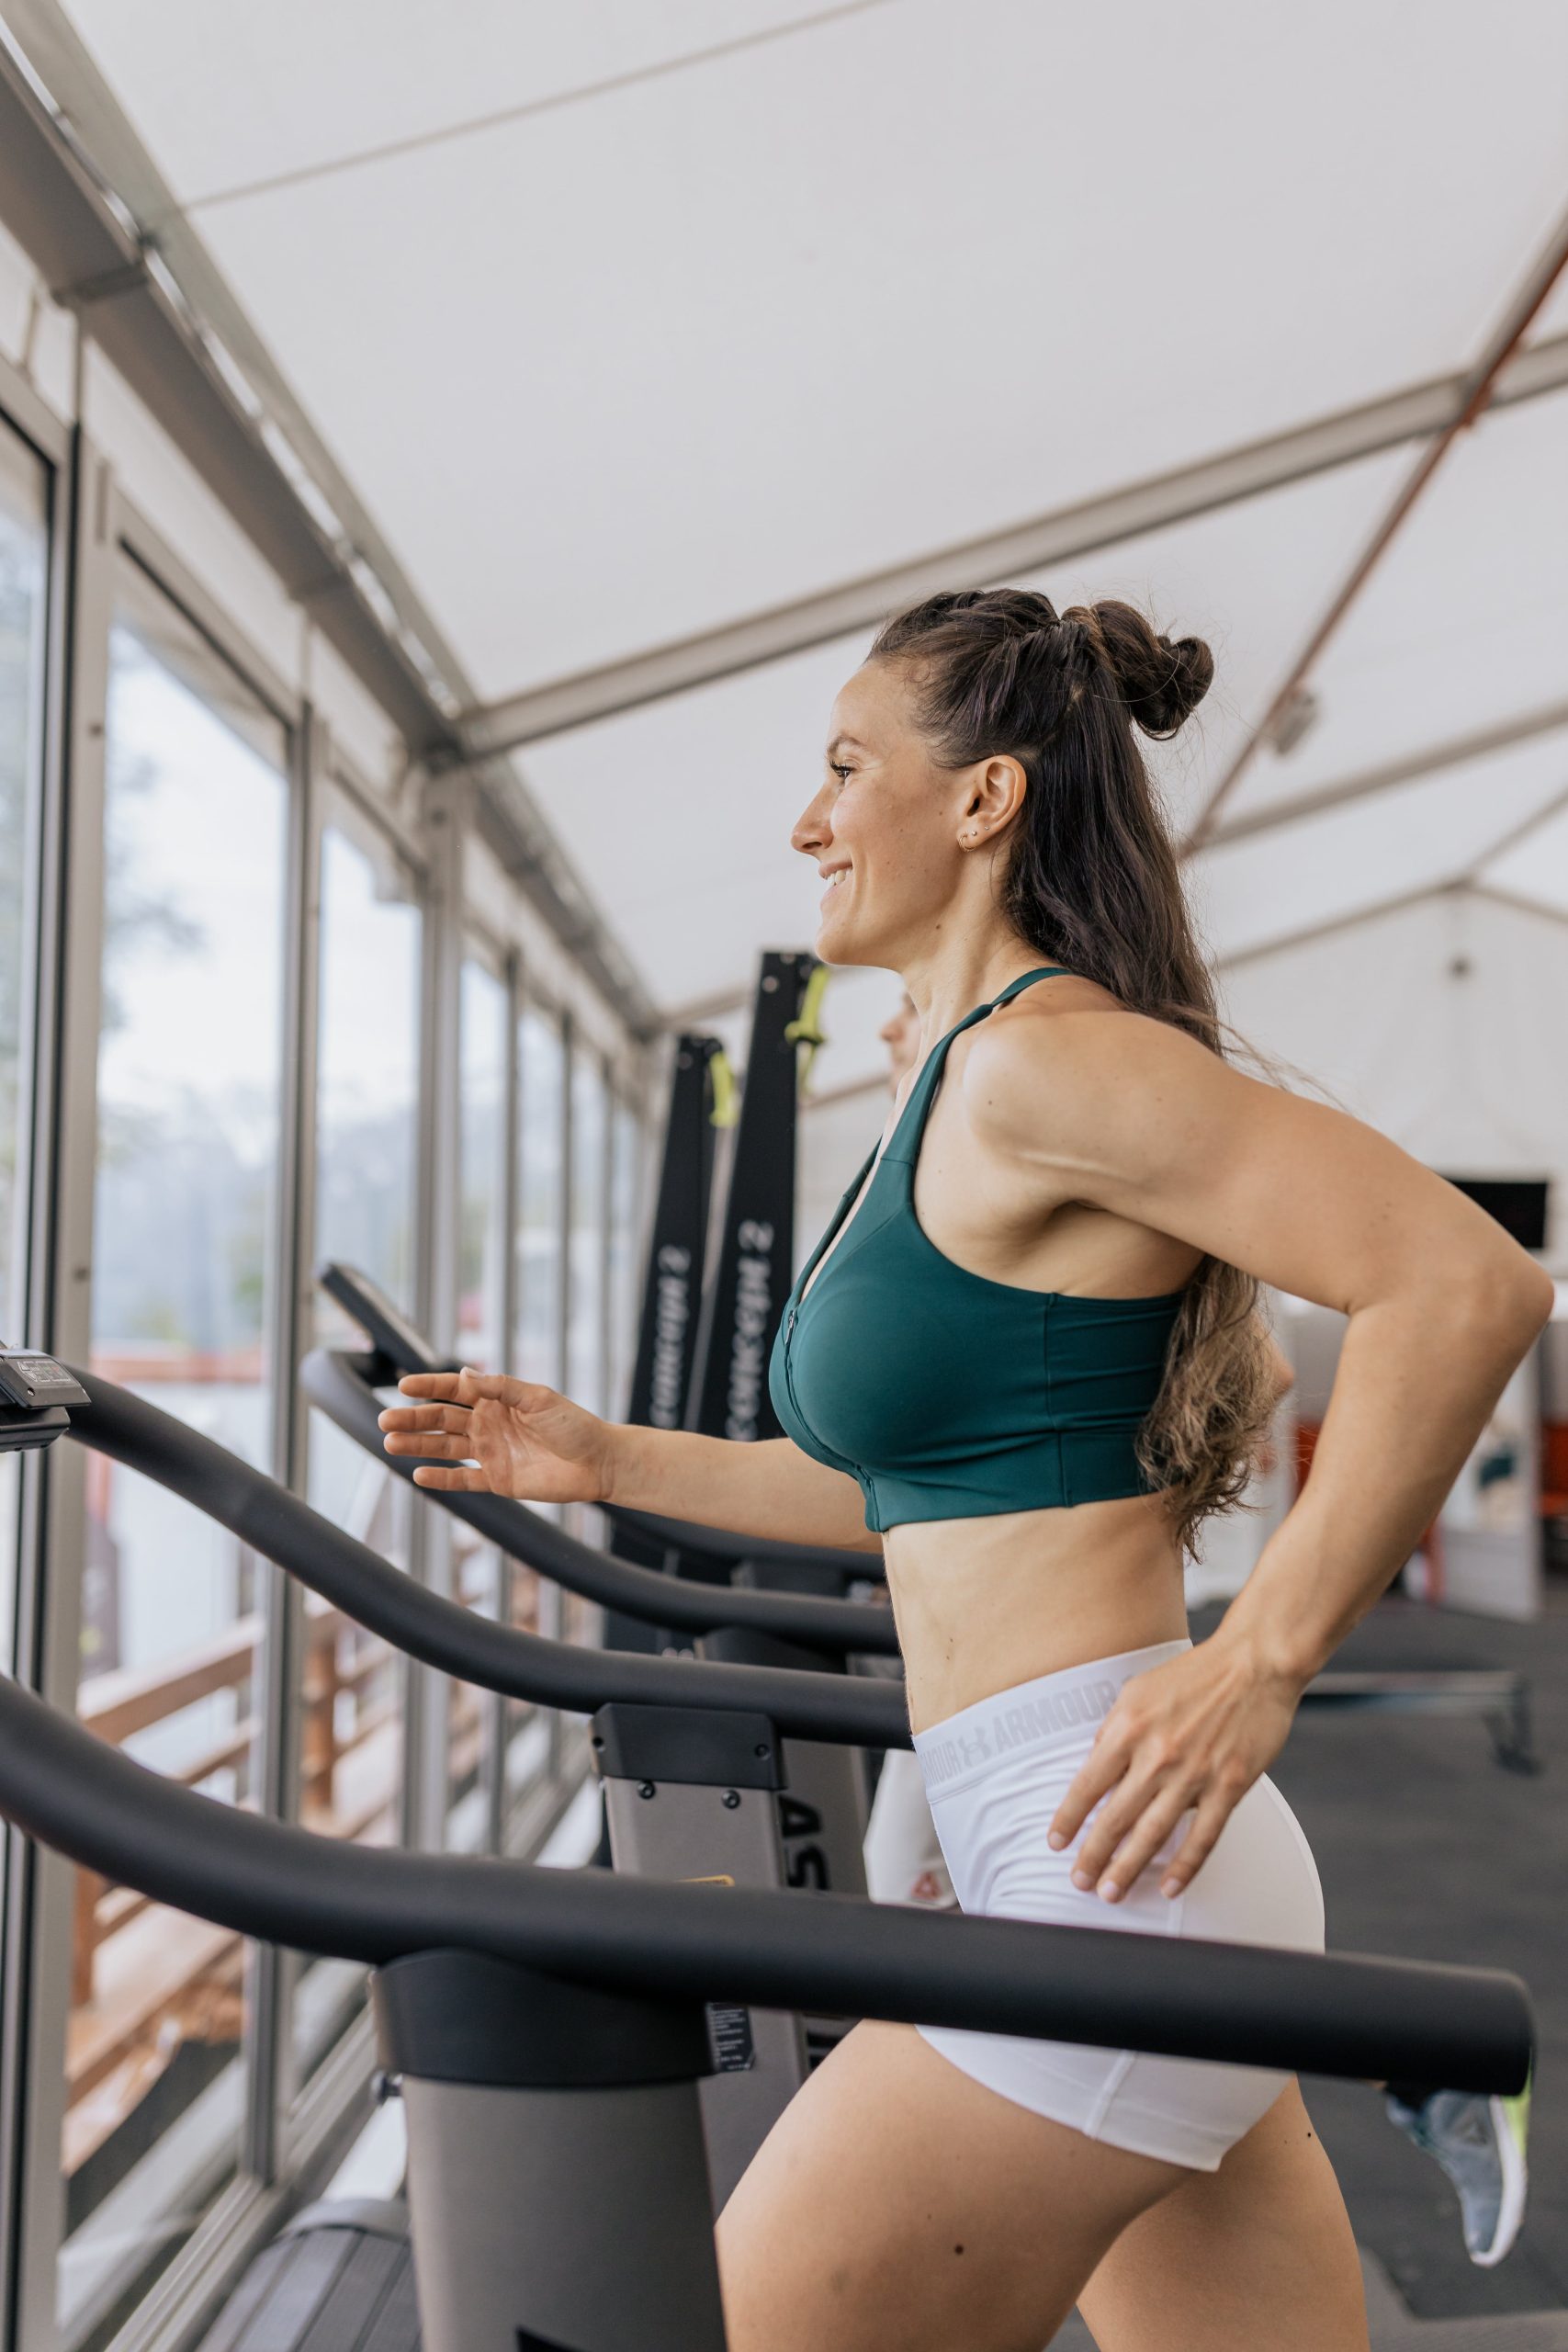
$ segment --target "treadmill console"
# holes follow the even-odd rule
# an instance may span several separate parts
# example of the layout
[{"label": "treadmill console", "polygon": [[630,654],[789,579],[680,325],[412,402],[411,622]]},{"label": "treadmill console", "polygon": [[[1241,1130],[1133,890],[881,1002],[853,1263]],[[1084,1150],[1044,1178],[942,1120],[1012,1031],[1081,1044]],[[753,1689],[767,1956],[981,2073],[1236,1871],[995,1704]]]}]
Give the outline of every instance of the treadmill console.
[{"label": "treadmill console", "polygon": [[72,1374],[54,1359],[37,1351],[26,1350],[0,1350],[0,1397],[27,1410],[39,1410],[58,1407],[85,1407],[91,1403],[87,1394]]},{"label": "treadmill console", "polygon": [[71,1372],[53,1359],[36,1351],[0,1349],[0,1453],[45,1448],[71,1429],[69,1407],[87,1407],[92,1400]]},{"label": "treadmill console", "polygon": [[317,1278],[322,1290],[362,1327],[375,1350],[388,1360],[398,1374],[442,1371],[457,1368],[450,1359],[440,1356],[378,1285],[360,1271],[333,1261],[320,1268]]}]

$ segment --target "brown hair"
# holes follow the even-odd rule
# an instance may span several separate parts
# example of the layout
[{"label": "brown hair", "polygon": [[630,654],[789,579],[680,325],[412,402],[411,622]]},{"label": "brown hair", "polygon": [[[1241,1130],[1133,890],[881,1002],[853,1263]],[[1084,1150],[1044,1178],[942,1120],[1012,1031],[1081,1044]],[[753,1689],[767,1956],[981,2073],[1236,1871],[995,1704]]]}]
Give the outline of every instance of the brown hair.
[{"label": "brown hair", "polygon": [[[1111,600],[1057,612],[1043,594],[1006,589],[935,594],[886,622],[867,658],[900,663],[914,687],[918,722],[942,765],[958,769],[1000,752],[1021,761],[1029,787],[1000,882],[1002,911],[1040,958],[1097,981],[1129,1008],[1179,1027],[1218,1055],[1227,1034],[1182,890],[1176,853],[1133,731],[1171,736],[1207,693],[1214,670],[1208,646],[1192,637],[1168,640],[1132,606]],[[1201,1522],[1237,1506],[1269,1429],[1276,1387],[1258,1278],[1206,1255],[1187,1287],[1170,1340],[1162,1385],[1138,1435],[1138,1460],[1152,1483],[1166,1489],[1177,1538],[1197,1555]]]}]

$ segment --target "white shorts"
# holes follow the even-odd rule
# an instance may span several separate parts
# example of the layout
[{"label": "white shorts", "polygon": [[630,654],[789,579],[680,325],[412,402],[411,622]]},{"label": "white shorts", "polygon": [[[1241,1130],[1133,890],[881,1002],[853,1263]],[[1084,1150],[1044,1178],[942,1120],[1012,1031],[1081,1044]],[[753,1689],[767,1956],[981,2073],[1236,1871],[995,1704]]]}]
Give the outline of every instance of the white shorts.
[{"label": "white shorts", "polygon": [[[1161,1867],[1179,1848],[1193,1815],[1186,1815],[1155,1860],[1115,1904],[1073,1886],[1070,1873],[1082,1835],[1060,1853],[1047,1846],[1048,1825],[1124,1681],[1192,1647],[1185,1639],[1106,1657],[1024,1683],[969,1707],[915,1736],[915,1745],[942,1847],[964,1912],[1141,1933],[1321,1951],[1325,1939],[1322,1890],[1306,1837],[1277,1788],[1261,1777],[1239,1802],[1190,1886],[1172,1899],[1158,1893]],[[1274,2070],[923,2026],[924,2039],[973,2078],[1025,2107],[1108,2143],[1203,2171],[1216,2170],[1227,2150],[1260,2119],[1292,2078]]]}]

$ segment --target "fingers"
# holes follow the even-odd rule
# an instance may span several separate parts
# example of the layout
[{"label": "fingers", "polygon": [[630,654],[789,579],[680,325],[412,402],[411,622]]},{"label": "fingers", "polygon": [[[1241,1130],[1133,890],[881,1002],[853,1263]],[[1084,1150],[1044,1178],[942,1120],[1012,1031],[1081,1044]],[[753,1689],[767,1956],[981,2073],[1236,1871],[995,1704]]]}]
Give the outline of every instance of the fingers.
[{"label": "fingers", "polygon": [[1212,1852],[1225,1824],[1245,1791],[1237,1786],[1233,1775],[1221,1775],[1206,1790],[1185,1838],[1161,1878],[1161,1893],[1170,1897],[1182,1892]]},{"label": "fingers", "polygon": [[404,1374],[398,1385],[404,1395],[467,1406],[484,1400],[527,1408],[555,1393],[541,1384],[525,1382],[504,1374],[479,1372],[465,1366],[457,1372]]},{"label": "fingers", "polygon": [[1054,1850],[1061,1850],[1071,1844],[1093,1809],[1124,1774],[1130,1758],[1131,1743],[1112,1730],[1109,1719],[1071,1783],[1050,1824],[1047,1841]]},{"label": "fingers", "polygon": [[[1125,1831],[1114,1845],[1099,1874],[1089,1881],[1102,1898],[1114,1902],[1130,1890],[1169,1839],[1185,1814],[1192,1810],[1193,1797],[1183,1785],[1171,1784],[1146,1802],[1131,1829]],[[1169,1871],[1161,1879],[1161,1893],[1171,1891]]]},{"label": "fingers", "polygon": [[378,1415],[378,1426],[385,1431],[466,1430],[471,1423],[468,1408],[444,1405],[428,1405],[411,1408],[387,1408]]},{"label": "fingers", "polygon": [[[1110,1901],[1122,1894],[1195,1798],[1184,1779],[1165,1779],[1146,1767],[1125,1776],[1095,1815],[1073,1865],[1072,1881],[1081,1891],[1095,1891]],[[1121,1857],[1124,1849],[1127,1859],[1123,1867],[1111,1868],[1112,1857]]]},{"label": "fingers", "polygon": [[412,1473],[412,1482],[421,1487],[466,1492],[492,1492],[483,1473],[473,1466],[446,1467],[421,1464]]},{"label": "fingers", "polygon": [[389,1433],[383,1440],[384,1451],[394,1456],[416,1455],[423,1460],[467,1460],[474,1457],[475,1449],[471,1433],[448,1434],[439,1431],[423,1431],[412,1433]]},{"label": "fingers", "polygon": [[[1235,1761],[1201,1774],[1172,1769],[1177,1759],[1164,1756],[1129,1770],[1127,1750],[1119,1747],[1103,1760],[1091,1753],[1053,1822],[1048,1841],[1058,1847],[1058,1826],[1071,1818],[1080,1798],[1080,1782],[1094,1792],[1106,1787],[1104,1802],[1090,1792],[1077,1817],[1095,1814],[1072,1870],[1074,1885],[1111,1902],[1121,1900],[1170,1838],[1185,1814],[1194,1815],[1179,1847],[1161,1874],[1160,1892],[1170,1898],[1183,1892],[1212,1851],[1225,1823],[1249,1784],[1247,1771]],[[1074,1834],[1070,1829],[1059,1843],[1069,1844]]]}]

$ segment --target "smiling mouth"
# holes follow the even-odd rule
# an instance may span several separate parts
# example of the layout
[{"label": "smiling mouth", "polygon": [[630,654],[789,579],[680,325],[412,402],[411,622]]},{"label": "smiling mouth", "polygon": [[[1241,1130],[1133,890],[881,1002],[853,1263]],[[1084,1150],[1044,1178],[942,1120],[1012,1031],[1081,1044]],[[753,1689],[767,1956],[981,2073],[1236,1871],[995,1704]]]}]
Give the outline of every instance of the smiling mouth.
[{"label": "smiling mouth", "polygon": [[838,895],[848,887],[849,869],[840,869],[843,880],[836,877],[829,881],[819,900],[819,906],[826,907]]}]

